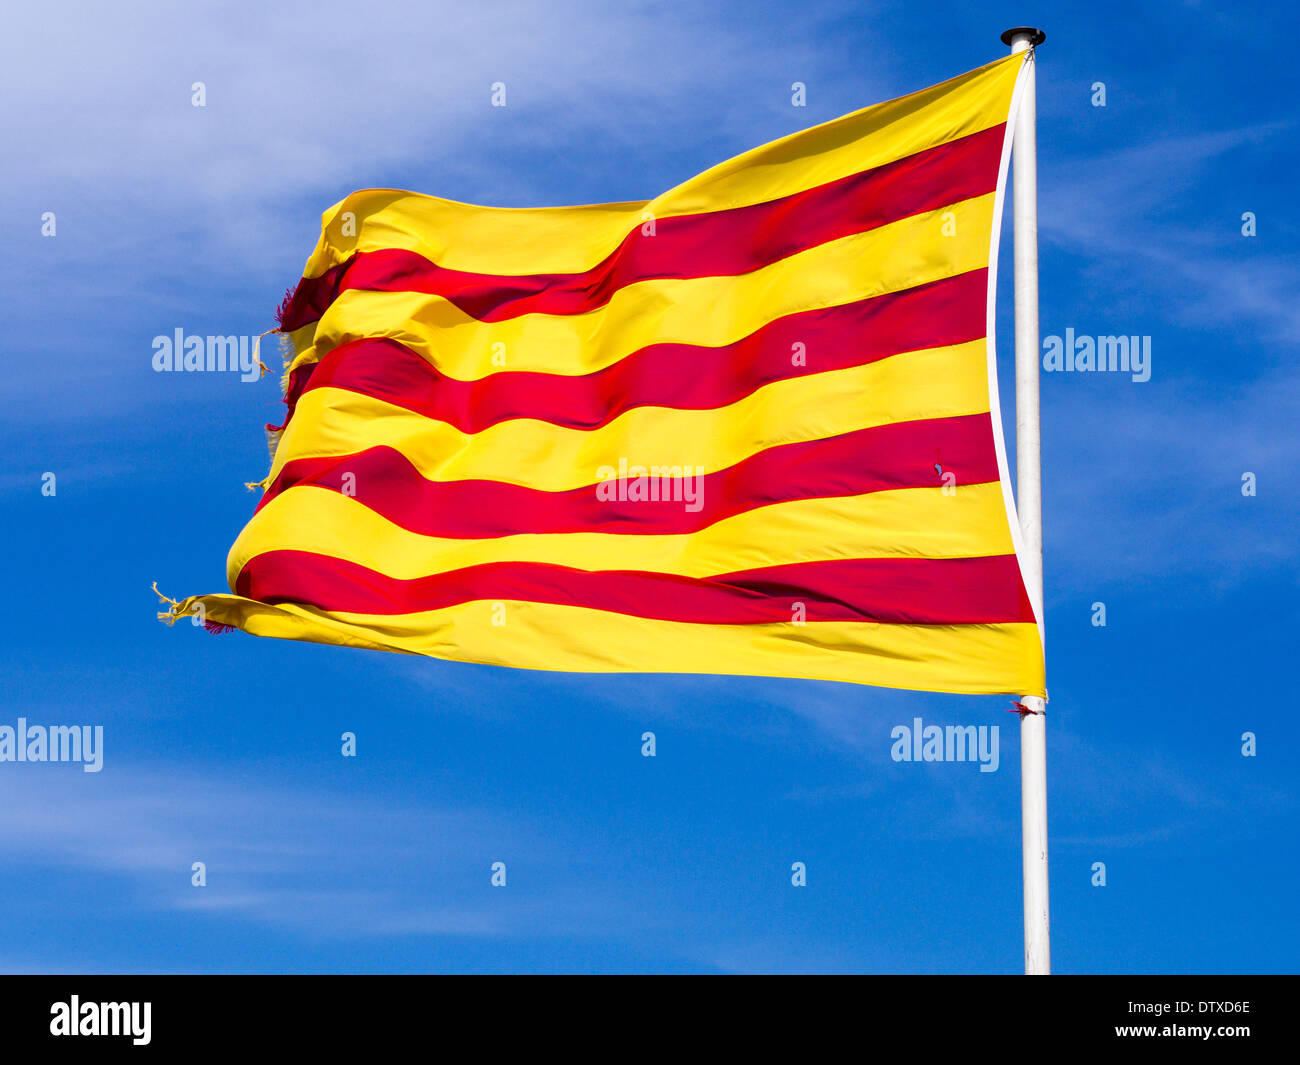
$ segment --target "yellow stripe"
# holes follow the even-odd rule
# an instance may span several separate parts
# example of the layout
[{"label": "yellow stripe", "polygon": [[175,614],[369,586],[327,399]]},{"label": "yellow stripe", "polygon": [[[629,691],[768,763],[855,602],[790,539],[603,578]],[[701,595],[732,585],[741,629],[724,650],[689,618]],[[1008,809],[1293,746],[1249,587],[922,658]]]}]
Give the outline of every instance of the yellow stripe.
[{"label": "yellow stripe", "polygon": [[818,186],[1005,122],[1022,55],[1014,55],[906,97],[876,105],[777,140],[727,160],[650,201],[569,207],[507,209],[476,206],[397,190],[367,190],[353,193],[322,215],[322,235],[304,270],[305,276],[317,276],[356,251],[399,248],[415,251],[444,267],[472,272],[518,274],[580,272],[602,261],[647,212],[656,218],[713,211],[765,202]]},{"label": "yellow stripe", "polygon": [[316,331],[320,321],[314,321],[293,331],[288,334],[291,342],[294,358],[289,361],[296,361],[296,356],[306,351],[314,346]]},{"label": "yellow stripe", "polygon": [[900,489],[847,497],[808,499],[770,505],[732,516],[694,533],[663,535],[626,535],[598,532],[526,534],[479,540],[428,537],[403,529],[351,497],[313,486],[297,486],[276,497],[252,518],[231,549],[226,570],[231,588],[247,561],[260,554],[289,547],[349,561],[397,579],[413,579],[476,565],[506,561],[547,563],[589,570],[642,570],[700,578],[755,568],[843,558],[905,557],[950,558],[1014,554],[999,483],[966,486]]},{"label": "yellow stripe", "polygon": [[208,620],[238,626],[251,634],[426,655],[437,658],[550,671],[726,674],[817,679],[956,693],[1045,695],[1041,644],[1037,626],[1031,623],[942,626],[877,624],[857,622],[775,623],[730,626],[651,620],[586,608],[527,602],[473,602],[433,611],[399,615],[332,614],[292,604],[268,605],[229,594],[184,599],[177,608],[182,615],[202,603]]},{"label": "yellow stripe", "polygon": [[607,305],[578,315],[529,314],[497,323],[480,323],[440,296],[349,290],[331,305],[316,326],[313,345],[297,356],[296,364],[317,360],[339,344],[362,338],[389,337],[406,344],[448,376],[469,381],[507,370],[576,375],[594,372],[649,344],[670,342],[720,346],[740,340],[771,320],[799,311],[835,306],[986,267],[995,194],[988,194],[819,245],[744,275],[643,281],[619,289]]},{"label": "yellow stripe", "polygon": [[[649,620],[588,608],[517,602],[475,602],[404,616],[333,614],[291,604],[272,606],[226,594],[183,600],[182,615],[202,604],[210,621],[239,625],[250,633],[545,670],[725,673],[834,680],[937,691],[1044,695],[1041,638],[1035,624],[923,626],[844,622],[724,626]],[[590,374],[653,342],[728,345],[784,314],[841,304],[986,266],[993,205],[991,195],[819,246],[739,277],[643,282],[621,289],[608,307],[573,317],[532,315],[486,326],[435,297],[353,292],[336,300],[321,323],[298,330],[292,338],[301,363],[353,338],[397,338],[451,377],[472,381],[503,370]],[[281,462],[292,454],[342,454],[376,443],[397,445],[433,478],[486,476],[556,490],[591,482],[599,466],[632,463],[722,468],[767,446],[904,420],[988,411],[983,341],[949,350],[909,353],[876,364],[773,384],[719,412],[635,411],[590,434],[521,419],[471,436],[373,401],[327,388],[308,393],[281,447]],[[491,209],[385,190],[356,193],[329,211],[306,272],[315,275],[360,249],[410,248],[448,268],[493,274],[569,273],[586,270],[608,255],[647,211],[656,218],[736,207],[786,196],[1004,122],[1023,56],[1012,56],[923,92],[859,112],[740,155],[649,202],[535,210]],[[308,488],[292,490],[257,515],[231,553],[232,576],[249,553],[281,547],[312,548],[402,575],[505,557],[704,574],[810,558],[917,552],[928,558],[1007,550],[1009,534],[996,485],[960,489],[950,498],[933,489],[908,489],[853,499],[782,504],[738,516],[691,535],[631,538],[599,533],[521,536],[469,543],[414,536],[339,495]],[[950,210],[957,236],[942,234]]]},{"label": "yellow stripe", "polygon": [[611,479],[623,459],[630,466],[678,466],[706,474],[725,469],[762,450],[782,444],[827,438],[864,428],[908,421],[983,413],[989,411],[986,342],[979,340],[961,345],[902,354],[861,366],[773,382],[729,406],[701,411],[646,407],[632,409],[598,430],[580,430],[531,419],[506,420],[474,434],[368,396],[326,386],[304,393],[278,447],[271,471],[272,479],[292,459],[347,455],[375,446],[395,447],[428,479],[443,481],[476,479],[493,480],[549,491],[564,491]]}]

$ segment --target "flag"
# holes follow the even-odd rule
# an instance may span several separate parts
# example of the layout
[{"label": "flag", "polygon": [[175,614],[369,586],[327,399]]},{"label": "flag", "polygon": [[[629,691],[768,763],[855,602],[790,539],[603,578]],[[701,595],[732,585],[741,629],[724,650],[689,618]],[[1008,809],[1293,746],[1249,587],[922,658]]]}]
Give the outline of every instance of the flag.
[{"label": "flag", "polygon": [[1045,694],[1041,626],[1023,580],[997,400],[993,331],[996,243],[1009,150],[1009,117],[1024,55],[1012,55],[930,89],[853,113],[741,154],[649,201],[538,209],[493,209],[395,190],[356,191],[323,214],[321,238],[278,317],[286,347],[285,424],[272,432],[273,460],[259,505],[228,554],[231,592],[186,598],[161,617],[192,616],[262,635],[545,670],[710,673],[812,678],[944,692]]}]

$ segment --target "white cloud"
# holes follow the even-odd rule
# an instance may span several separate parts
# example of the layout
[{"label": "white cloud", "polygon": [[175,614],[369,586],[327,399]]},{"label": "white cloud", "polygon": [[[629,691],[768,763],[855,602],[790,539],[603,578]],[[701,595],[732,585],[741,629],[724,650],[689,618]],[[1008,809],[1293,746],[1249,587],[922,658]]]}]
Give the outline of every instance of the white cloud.
[{"label": "white cloud", "polygon": [[[474,936],[609,934],[625,923],[628,910],[581,845],[564,845],[574,867],[572,886],[494,889],[489,886],[489,865],[498,857],[509,858],[508,869],[540,866],[539,878],[549,878],[547,853],[536,844],[557,831],[497,811],[455,809],[248,780],[201,770],[107,768],[99,774],[84,774],[71,766],[14,766],[0,774],[0,859],[45,870],[74,869],[115,885],[101,894],[105,911],[181,912],[271,925],[309,939],[408,934]],[[191,864],[206,862],[207,887],[191,886]]]},{"label": "white cloud", "polygon": [[[134,5],[129,22],[112,6],[64,3],[14,10],[6,33],[33,46],[14,50],[0,72],[0,88],[10,102],[0,121],[8,158],[22,161],[7,177],[8,197],[59,212],[62,234],[90,225],[103,243],[85,252],[103,265],[114,255],[148,257],[181,242],[197,260],[219,248],[251,257],[316,226],[318,216],[334,199],[399,167],[428,172],[427,192],[453,177],[471,175],[483,198],[524,199],[537,184],[536,175],[508,171],[500,152],[540,146],[562,170],[566,152],[594,135],[611,147],[670,148],[673,128],[719,125],[718,102],[737,99],[733,86],[771,81],[771,70],[816,68],[796,36],[773,42],[729,18],[687,5],[613,5],[567,0],[543,4],[499,0],[476,4],[312,4]],[[317,215],[285,219],[278,208],[288,199],[313,198]],[[490,107],[490,85],[500,80],[507,88],[507,108]],[[206,107],[191,106],[191,84],[206,85]],[[658,191],[610,188],[610,200]],[[304,260],[311,244],[297,237],[292,255]]]},{"label": "white cloud", "polygon": [[1267,123],[1247,127],[1158,140],[1092,157],[1047,161],[1041,179],[1040,233],[1042,240],[1082,259],[1097,283],[1090,287],[1118,293],[1130,288],[1166,320],[1193,328],[1213,324],[1240,325],[1249,337],[1291,343],[1300,338],[1300,274],[1293,257],[1260,252],[1256,243],[1248,260],[1228,253],[1228,243],[1245,241],[1237,214],[1210,217],[1195,197],[1212,167],[1266,145],[1291,129],[1291,123]]}]

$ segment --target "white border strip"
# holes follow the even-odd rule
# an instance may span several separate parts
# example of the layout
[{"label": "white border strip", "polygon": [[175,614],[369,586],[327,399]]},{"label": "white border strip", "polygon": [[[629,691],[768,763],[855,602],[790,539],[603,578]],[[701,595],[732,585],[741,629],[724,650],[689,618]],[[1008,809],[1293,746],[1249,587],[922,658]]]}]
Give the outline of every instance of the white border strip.
[{"label": "white border strip", "polygon": [[[986,336],[989,403],[998,466],[1005,508],[1022,581],[1027,590],[1030,586],[1025,579],[1023,565],[1024,544],[1008,468],[999,396],[995,330],[998,256],[1003,217],[1003,204],[1014,132],[1029,64],[1033,62],[1033,48],[1027,50],[1014,87],[1006,125],[993,211],[993,221],[991,232],[986,314]],[[1041,643],[1045,644],[1042,604],[1030,593],[1031,606],[1034,612]]]}]

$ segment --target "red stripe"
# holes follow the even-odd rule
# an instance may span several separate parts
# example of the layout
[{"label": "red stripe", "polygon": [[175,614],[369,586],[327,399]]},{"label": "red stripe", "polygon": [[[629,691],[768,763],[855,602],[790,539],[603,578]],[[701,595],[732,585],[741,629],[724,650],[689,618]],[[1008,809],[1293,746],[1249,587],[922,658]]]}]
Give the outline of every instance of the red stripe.
[{"label": "red stripe", "polygon": [[526,601],[584,607],[667,621],[731,625],[793,621],[802,603],[805,621],[863,621],[906,624],[969,624],[1034,621],[1015,555],[949,559],[889,558],[834,560],[776,566],[702,579],[642,571],[589,571],[548,563],[500,562],[478,565],[416,579],[396,579],[357,564],[310,552],[282,550],[257,555],[244,566],[236,582],[237,594],[266,603],[292,602],[328,611],[392,615],[439,609],[474,601]]},{"label": "red stripe", "polygon": [[344,456],[294,459],[286,463],[265,494],[258,509],[293,485],[311,485],[346,493],[399,526],[422,535],[469,539],[533,533],[600,532],[627,534],[674,534],[695,532],[729,516],[763,506],[800,499],[857,495],[881,490],[942,485],[936,462],[960,484],[990,483],[999,480],[990,416],[986,414],[913,421],[863,429],[834,437],[771,447],[699,480],[699,510],[687,510],[685,479],[659,481],[660,500],[599,498],[596,483],[566,491],[552,492],[489,480],[435,481],[425,479],[399,450],[383,446]]},{"label": "red stripe", "polygon": [[304,278],[282,311],[280,327],[291,331],[316,320],[341,292],[351,289],[416,292],[443,296],[471,317],[490,323],[530,313],[561,315],[582,313],[605,305],[618,289],[642,280],[736,275],[746,273],[817,245],[993,191],[1000,166],[1004,129],[1003,124],[865,171],[765,203],[656,220],[653,236],[645,233],[640,222],[611,254],[595,267],[579,273],[520,275],[481,274],[444,268],[409,250],[387,249],[358,253],[316,278]]},{"label": "red stripe", "polygon": [[[773,321],[733,344],[713,348],[672,342],[648,346],[599,371],[581,377],[509,370],[470,382],[448,377],[399,342],[389,339],[357,339],[334,349],[319,362],[296,369],[285,396],[291,412],[303,392],[328,386],[363,394],[447,423],[471,435],[507,419],[528,418],[576,429],[596,429],[633,408],[648,406],[698,410],[724,407],[774,381],[865,364],[899,353],[967,342],[985,336],[987,269],[980,269],[905,290],[835,307],[798,312]],[[797,350],[803,350],[803,365],[794,364]]]}]

